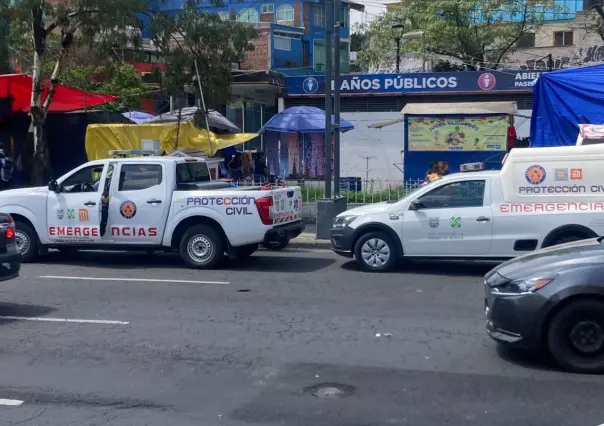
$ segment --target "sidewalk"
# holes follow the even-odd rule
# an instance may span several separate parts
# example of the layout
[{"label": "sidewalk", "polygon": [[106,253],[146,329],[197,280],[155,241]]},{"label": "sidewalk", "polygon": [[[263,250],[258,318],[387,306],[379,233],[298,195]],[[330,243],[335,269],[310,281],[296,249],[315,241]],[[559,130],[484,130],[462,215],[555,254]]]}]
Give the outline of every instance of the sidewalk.
[{"label": "sidewalk", "polygon": [[299,248],[312,248],[331,249],[331,244],[328,239],[323,240],[323,239],[320,240],[316,239],[316,224],[312,223],[306,225],[306,229],[301,235],[294,239],[290,241],[288,247]]}]

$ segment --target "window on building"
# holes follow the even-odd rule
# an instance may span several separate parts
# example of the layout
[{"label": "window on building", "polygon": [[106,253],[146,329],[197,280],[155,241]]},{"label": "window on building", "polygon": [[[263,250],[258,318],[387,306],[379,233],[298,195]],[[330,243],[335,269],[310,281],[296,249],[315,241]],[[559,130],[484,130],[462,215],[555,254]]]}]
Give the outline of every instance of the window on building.
[{"label": "window on building", "polygon": [[229,12],[225,11],[220,11],[219,13],[218,11],[218,16],[223,20],[228,20],[229,18]]},{"label": "window on building", "polygon": [[517,43],[517,47],[520,48],[530,48],[535,47],[535,34],[533,33],[525,33],[518,39]]},{"label": "window on building", "polygon": [[290,51],[291,49],[291,38],[287,37],[279,36],[274,36],[274,48],[277,50],[283,50]]},{"label": "window on building", "polygon": [[326,49],[324,40],[313,40],[313,69],[319,72],[324,71],[325,61],[325,57]]},{"label": "window on building", "polygon": [[313,25],[316,26],[321,27],[325,27],[326,25],[325,12],[325,5],[323,4],[316,4],[316,2],[313,6]]},{"label": "window on building", "polygon": [[574,43],[574,35],[573,31],[556,31],[558,32],[554,32],[554,46],[572,46]]},{"label": "window on building", "polygon": [[259,22],[259,14],[255,9],[249,8],[245,8],[241,10],[237,16],[237,21],[242,22],[255,23]]},{"label": "window on building", "polygon": [[340,11],[340,21],[346,29],[350,27],[350,11],[348,7],[349,6],[341,6]]},{"label": "window on building", "polygon": [[261,13],[264,14],[269,14],[274,13],[274,5],[272,4],[263,4],[261,7]]},{"label": "window on building", "polygon": [[282,24],[289,25],[293,25],[294,21],[294,8],[290,5],[282,5],[277,8],[276,17],[277,23]]}]

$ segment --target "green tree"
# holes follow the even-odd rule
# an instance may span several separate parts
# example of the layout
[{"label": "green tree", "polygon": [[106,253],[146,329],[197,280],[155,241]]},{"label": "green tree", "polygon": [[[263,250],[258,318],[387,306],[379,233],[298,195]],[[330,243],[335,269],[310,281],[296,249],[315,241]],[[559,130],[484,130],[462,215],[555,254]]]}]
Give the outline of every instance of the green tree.
[{"label": "green tree", "polygon": [[[196,0],[187,0],[177,15],[165,11],[151,15],[148,30],[154,45],[165,59],[166,69],[161,76],[162,87],[168,95],[181,99],[184,90],[194,91],[203,102],[204,114],[209,109],[230,101],[231,71],[233,64],[243,61],[247,53],[254,49],[253,41],[259,34],[252,25],[222,18],[218,15],[199,8]],[[180,127],[180,112],[183,103],[179,102],[178,126],[175,150],[178,145],[178,131]]]},{"label": "green tree", "polygon": [[[247,53],[254,50],[253,40],[259,35],[252,25],[231,20],[224,20],[218,15],[199,8],[195,0],[187,0],[177,15],[165,12],[161,12],[151,16],[148,30],[155,46],[165,58],[167,69],[163,76],[163,86],[172,96],[181,94],[185,85],[198,90],[200,84],[207,106],[215,106],[227,102],[230,98],[231,71],[233,64],[243,61]],[[200,82],[197,81],[196,75],[200,75]]]},{"label": "green tree", "polygon": [[593,3],[590,8],[583,13],[582,19],[577,19],[578,26],[583,28],[587,34],[597,34],[604,42],[604,0],[599,0],[597,1],[591,3]]},{"label": "green tree", "polygon": [[0,74],[12,73],[12,67],[10,63],[10,57],[12,56],[9,48],[10,32],[10,18],[8,14],[9,10],[8,8],[9,4],[9,0],[0,0]]},{"label": "green tree", "polygon": [[121,112],[139,108],[140,102],[149,92],[149,90],[142,81],[139,75],[133,66],[114,61],[104,65],[94,66],[96,65],[74,67],[66,70],[62,79],[62,83],[68,86],[95,93],[118,96],[119,100],[100,106],[100,108],[109,111]]},{"label": "green tree", "polygon": [[[13,36],[20,41],[20,46],[26,51],[31,51],[32,94],[30,112],[34,135],[34,149],[33,168],[31,172],[31,182],[37,185],[42,184],[44,167],[47,163],[44,127],[49,108],[52,102],[57,85],[61,83],[70,54],[76,46],[85,46],[91,51],[110,53],[115,46],[136,45],[140,37],[138,29],[139,22],[136,11],[147,10],[146,0],[72,0],[59,2],[47,0],[13,0],[9,8],[14,25],[11,29],[19,30]],[[50,82],[46,96],[44,88],[45,81]],[[53,39],[57,41],[56,50],[51,49]]]},{"label": "green tree", "polygon": [[[404,0],[402,9],[381,16],[371,23],[367,31],[370,38],[370,47],[360,52],[359,62],[365,67],[384,67],[387,60],[391,64],[395,49],[395,38],[401,36],[401,29],[392,29],[393,24],[405,24],[405,31],[423,31],[426,52],[430,54],[443,55],[469,65],[477,65],[489,67],[498,67],[515,51],[518,41],[527,34],[537,32],[543,23],[545,14],[552,12],[562,12],[562,8],[558,7],[553,0],[488,0]],[[420,51],[420,43],[416,40],[403,41],[402,51]]]}]

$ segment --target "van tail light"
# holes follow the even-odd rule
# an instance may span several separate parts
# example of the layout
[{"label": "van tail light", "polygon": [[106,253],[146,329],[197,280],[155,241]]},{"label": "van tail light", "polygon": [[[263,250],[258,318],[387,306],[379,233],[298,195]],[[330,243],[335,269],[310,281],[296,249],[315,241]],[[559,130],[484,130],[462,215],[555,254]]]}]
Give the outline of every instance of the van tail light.
[{"label": "van tail light", "polygon": [[258,199],[257,199],[255,203],[261,220],[264,225],[272,225],[273,221],[271,209],[273,205],[273,200],[272,196],[268,196]]},{"label": "van tail light", "polygon": [[11,240],[15,238],[15,224],[13,219],[12,216],[9,215],[8,223],[9,225],[6,231],[5,236],[7,240]]}]

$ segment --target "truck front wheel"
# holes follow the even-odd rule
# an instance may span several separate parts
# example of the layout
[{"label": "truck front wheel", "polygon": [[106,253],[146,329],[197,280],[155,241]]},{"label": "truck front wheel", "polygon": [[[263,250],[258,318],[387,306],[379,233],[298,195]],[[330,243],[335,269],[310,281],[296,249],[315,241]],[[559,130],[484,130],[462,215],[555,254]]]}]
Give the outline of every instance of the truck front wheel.
[{"label": "truck front wheel", "polygon": [[224,242],[220,235],[208,226],[204,225],[195,225],[185,232],[180,241],[180,253],[183,260],[189,267],[197,269],[211,269],[221,260],[224,254]]},{"label": "truck front wheel", "polygon": [[36,231],[28,223],[17,221],[15,224],[15,238],[18,250],[21,254],[23,263],[30,263],[35,261],[38,256],[38,237]]}]

